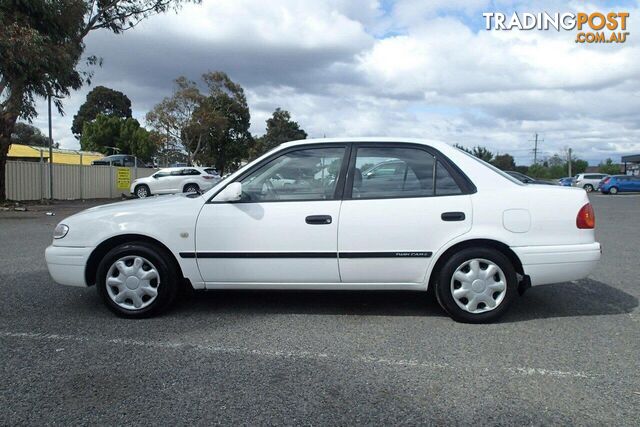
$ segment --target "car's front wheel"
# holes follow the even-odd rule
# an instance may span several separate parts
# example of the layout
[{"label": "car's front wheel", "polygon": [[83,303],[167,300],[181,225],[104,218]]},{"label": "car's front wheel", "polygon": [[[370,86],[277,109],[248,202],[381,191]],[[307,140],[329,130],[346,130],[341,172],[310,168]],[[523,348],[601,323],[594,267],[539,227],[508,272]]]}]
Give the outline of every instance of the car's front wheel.
[{"label": "car's front wheel", "polygon": [[488,323],[496,320],[505,313],[517,292],[517,276],[511,261],[501,252],[488,248],[479,248],[464,249],[450,257],[440,270],[436,286],[436,294],[438,301],[442,307],[454,320],[469,323]]},{"label": "car's front wheel", "polygon": [[170,306],[175,299],[179,286],[179,279],[176,264],[163,249],[143,242],[120,244],[107,253],[98,265],[96,282],[98,293],[109,309],[121,317],[138,318],[148,317],[159,313]]},{"label": "car's front wheel", "polygon": [[147,185],[138,185],[135,189],[135,195],[139,198],[145,198],[151,195],[149,188]]}]

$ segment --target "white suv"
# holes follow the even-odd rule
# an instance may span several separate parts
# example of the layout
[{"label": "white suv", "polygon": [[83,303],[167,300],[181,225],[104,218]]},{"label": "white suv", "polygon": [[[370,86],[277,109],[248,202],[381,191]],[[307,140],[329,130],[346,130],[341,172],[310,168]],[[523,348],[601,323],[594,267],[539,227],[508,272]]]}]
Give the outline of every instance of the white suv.
[{"label": "white suv", "polygon": [[210,168],[190,167],[175,167],[162,169],[148,177],[137,179],[131,184],[130,192],[140,198],[144,198],[153,194],[170,194],[182,192],[191,193],[202,191],[206,191],[213,187],[220,179],[216,172]]},{"label": "white suv", "polygon": [[588,192],[590,192],[597,188],[601,180],[609,176],[610,175],[599,173],[584,173],[576,175],[573,185],[577,187],[584,188]]}]

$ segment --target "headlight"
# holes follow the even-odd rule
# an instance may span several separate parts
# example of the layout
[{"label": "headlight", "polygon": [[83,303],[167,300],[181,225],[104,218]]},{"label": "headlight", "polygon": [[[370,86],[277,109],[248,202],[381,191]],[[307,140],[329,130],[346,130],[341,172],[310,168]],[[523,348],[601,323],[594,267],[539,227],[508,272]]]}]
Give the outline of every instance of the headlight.
[{"label": "headlight", "polygon": [[53,238],[56,239],[60,239],[66,236],[69,230],[68,226],[64,224],[58,224],[55,229],[53,234]]}]

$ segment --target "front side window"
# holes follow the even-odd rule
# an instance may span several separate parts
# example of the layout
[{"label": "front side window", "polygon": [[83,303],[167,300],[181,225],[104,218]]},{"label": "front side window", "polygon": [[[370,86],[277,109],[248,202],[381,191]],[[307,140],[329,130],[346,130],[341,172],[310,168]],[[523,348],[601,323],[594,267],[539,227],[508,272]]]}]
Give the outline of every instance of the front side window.
[{"label": "front side window", "polygon": [[243,195],[243,201],[262,202],[301,200],[327,200],[334,199],[337,182],[345,151],[345,147],[328,147],[326,148],[312,148],[293,151],[284,154],[260,167],[241,180]]}]

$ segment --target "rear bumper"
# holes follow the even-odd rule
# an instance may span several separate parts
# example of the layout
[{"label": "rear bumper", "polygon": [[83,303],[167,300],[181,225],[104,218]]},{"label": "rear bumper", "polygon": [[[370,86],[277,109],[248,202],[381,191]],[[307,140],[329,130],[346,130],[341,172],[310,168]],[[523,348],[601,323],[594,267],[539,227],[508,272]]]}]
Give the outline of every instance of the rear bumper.
[{"label": "rear bumper", "polygon": [[85,269],[88,258],[93,248],[87,247],[64,247],[51,245],[45,251],[45,257],[48,269],[51,276],[55,282],[64,285],[86,287],[85,276]]},{"label": "rear bumper", "polygon": [[573,245],[536,246],[520,247],[511,247],[519,258],[523,266],[524,273],[530,277],[532,285],[538,285],[578,280],[586,277],[595,267],[601,256],[601,247],[599,243]]}]

